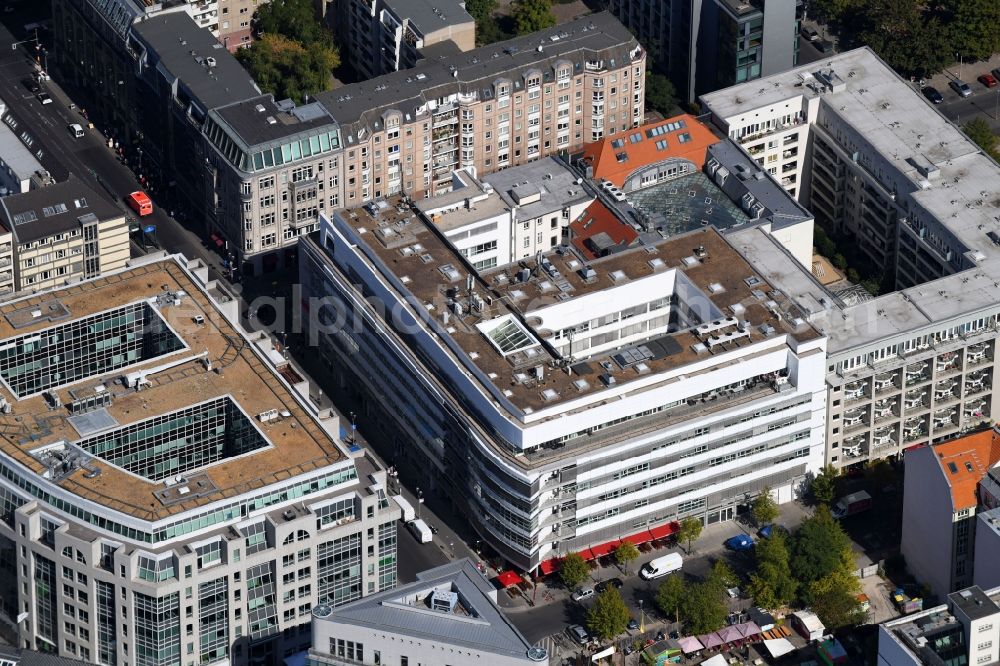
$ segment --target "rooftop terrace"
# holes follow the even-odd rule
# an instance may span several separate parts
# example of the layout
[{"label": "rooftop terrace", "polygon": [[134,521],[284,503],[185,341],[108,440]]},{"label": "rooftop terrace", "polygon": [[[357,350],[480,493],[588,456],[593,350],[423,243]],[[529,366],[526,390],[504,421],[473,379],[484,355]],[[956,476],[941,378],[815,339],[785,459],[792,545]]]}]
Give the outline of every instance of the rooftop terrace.
[{"label": "rooftop terrace", "polygon": [[[143,520],[156,520],[327,467],[345,456],[334,441],[303,408],[277,374],[251,347],[251,343],[229,324],[183,268],[172,259],[135,267],[101,278],[0,305],[0,347],[16,336],[25,344],[34,336],[53,353],[61,345],[78,354],[82,339],[64,335],[65,326],[97,313],[109,313],[109,318],[93,321],[81,332],[84,346],[126,353],[125,358],[83,361],[101,369],[66,378],[71,384],[51,383],[54,388],[19,399],[5,387],[0,393],[11,406],[10,413],[0,414],[0,448],[5,456],[84,499]],[[129,364],[124,340],[133,330],[126,327],[111,344],[101,328],[128,305],[146,301],[184,346],[171,345],[160,354],[137,354]],[[176,467],[168,458],[150,459],[146,451],[127,449],[128,433],[151,439],[155,428],[178,427],[179,420],[227,430],[224,439],[205,436],[183,453],[184,467]],[[191,482],[190,492],[170,493],[161,481],[182,473]],[[53,466],[54,459],[83,453],[84,465],[67,469]]]}]

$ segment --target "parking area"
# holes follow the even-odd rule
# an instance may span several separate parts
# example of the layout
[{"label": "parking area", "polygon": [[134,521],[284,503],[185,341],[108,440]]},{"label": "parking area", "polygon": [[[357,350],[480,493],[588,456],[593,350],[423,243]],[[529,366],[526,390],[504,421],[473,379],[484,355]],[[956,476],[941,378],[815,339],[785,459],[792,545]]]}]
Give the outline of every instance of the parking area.
[{"label": "parking area", "polygon": [[[987,78],[980,82],[980,77],[990,75],[995,79],[1000,80],[992,71],[1000,69],[1000,53],[986,61],[955,63],[940,73],[923,82],[925,86],[930,86],[940,94],[941,101],[933,105],[946,117],[960,126],[975,118],[986,120],[996,134],[1000,134],[1000,85],[987,85],[991,82]],[[968,96],[962,96],[951,84],[960,82],[967,84],[969,92]],[[921,89],[921,81],[913,81],[915,88]]]}]

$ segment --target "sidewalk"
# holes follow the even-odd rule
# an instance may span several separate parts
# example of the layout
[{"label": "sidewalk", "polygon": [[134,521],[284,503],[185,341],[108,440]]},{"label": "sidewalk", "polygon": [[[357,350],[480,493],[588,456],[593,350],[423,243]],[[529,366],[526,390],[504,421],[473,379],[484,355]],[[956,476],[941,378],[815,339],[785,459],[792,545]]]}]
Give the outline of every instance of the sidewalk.
[{"label": "sidewalk", "polygon": [[961,64],[957,62],[950,64],[937,74],[925,80],[924,85],[932,86],[942,92],[947,89],[950,82],[961,79],[973,86],[977,77],[994,69],[1000,67],[1000,53],[993,55],[988,61],[966,62]]}]

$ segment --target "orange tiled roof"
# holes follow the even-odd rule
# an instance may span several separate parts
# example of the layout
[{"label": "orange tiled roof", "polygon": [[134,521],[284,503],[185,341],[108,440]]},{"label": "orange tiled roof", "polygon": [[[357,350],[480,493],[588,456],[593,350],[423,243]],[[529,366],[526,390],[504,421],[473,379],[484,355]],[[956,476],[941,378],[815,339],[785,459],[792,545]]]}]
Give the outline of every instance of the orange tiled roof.
[{"label": "orange tiled roof", "polygon": [[[704,165],[707,148],[721,140],[707,127],[691,114],[681,114],[658,123],[642,126],[587,145],[583,152],[583,159],[593,167],[593,178],[608,180],[620,188],[634,171],[671,158],[682,158],[691,161],[700,170]],[[684,127],[674,128],[670,126],[682,122]],[[687,135],[683,144],[681,135]]]},{"label": "orange tiled roof", "polygon": [[977,493],[978,485],[990,468],[1000,460],[1000,434],[993,430],[986,430],[942,443],[932,447],[943,474],[951,489],[953,508],[953,512],[974,507],[978,504]]},{"label": "orange tiled roof", "polygon": [[[630,226],[622,221],[599,200],[594,200],[578,219],[569,225],[572,244],[586,257],[593,260],[602,255],[601,249],[604,245],[627,247],[633,243],[638,237],[638,233]],[[606,233],[606,237],[600,235]]]}]

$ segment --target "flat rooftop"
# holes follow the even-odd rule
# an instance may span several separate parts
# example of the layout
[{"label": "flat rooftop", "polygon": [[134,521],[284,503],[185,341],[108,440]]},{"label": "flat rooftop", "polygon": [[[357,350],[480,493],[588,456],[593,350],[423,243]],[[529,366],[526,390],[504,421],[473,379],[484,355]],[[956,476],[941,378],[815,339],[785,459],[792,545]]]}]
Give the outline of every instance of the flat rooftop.
[{"label": "flat rooftop", "polygon": [[475,21],[458,0],[450,0],[450,2],[441,2],[437,0],[394,0],[387,6],[397,17],[409,20],[421,34],[425,36],[441,29],[448,29]]},{"label": "flat rooftop", "polygon": [[[463,364],[475,370],[486,390],[526,414],[602,390],[609,375],[619,384],[674,369],[718,353],[753,344],[775,334],[788,334],[801,341],[817,338],[820,334],[801,319],[715,229],[705,228],[672,238],[663,238],[596,260],[586,260],[566,247],[542,256],[541,267],[535,258],[478,275],[446,241],[397,197],[378,207],[361,207],[345,211],[341,217],[362,241],[361,248],[382,272],[398,283],[424,307]],[[709,348],[710,335],[691,328],[654,334],[644,341],[588,357],[583,354],[573,360],[573,372],[546,371],[544,378],[528,376],[534,367],[566,364],[547,340],[554,332],[544,328],[544,321],[563,305],[605,291],[624,287],[633,297],[656,298],[640,280],[655,277],[657,284],[669,282],[671,271],[684,275],[673,292],[703,311],[730,316],[735,306],[739,320],[750,323],[745,337]],[[473,308],[466,297],[471,273],[478,306]],[[643,347],[643,359],[617,357],[634,347]],[[449,305],[449,299],[466,303],[461,312]]]},{"label": "flat rooftop", "polygon": [[446,193],[439,194],[429,198],[417,200],[414,204],[424,215],[431,219],[434,225],[445,233],[472,224],[480,222],[490,217],[508,213],[511,207],[492,187],[486,186],[466,171],[461,170],[453,172],[453,189]]},{"label": "flat rooftop", "polygon": [[67,181],[0,198],[0,224],[13,231],[18,243],[25,243],[80,228],[85,221],[95,218],[100,222],[124,217],[124,210],[111,203],[106,197],[89,187],[76,177],[72,175]]},{"label": "flat rooftop", "polygon": [[[830,307],[810,320],[829,337],[828,352],[835,355],[890,339],[994,306],[1000,277],[1000,247],[988,234],[1000,234],[1000,167],[922,97],[911,83],[901,78],[870,49],[863,47],[758,80],[702,96],[703,101],[718,119],[734,118],[786,103],[794,113],[818,103],[819,125],[828,117],[853,128],[857,139],[868,144],[858,147],[878,168],[877,178],[891,191],[895,183],[899,200],[908,200],[915,213],[932,220],[930,232],[937,235],[941,249],[937,258],[956,271],[948,276],[878,297],[859,305],[845,306],[827,295]],[[806,300],[815,300],[815,287],[788,267],[789,283],[779,285],[795,299],[804,288]],[[756,248],[751,252],[762,255],[771,251]],[[751,244],[767,243],[758,235]],[[950,260],[946,259],[946,249],[952,252]]]},{"label": "flat rooftop", "polygon": [[[52,407],[52,397],[39,393],[19,400],[5,385],[0,392],[13,408],[10,414],[0,414],[0,452],[41,476],[48,468],[31,452],[61,442],[91,441],[88,450],[107,448],[101,436],[140,422],[223,398],[245,416],[241,426],[256,429],[267,445],[184,473],[205,481],[202,494],[163,502],[155,493],[164,490],[165,484],[107,462],[111,454],[96,454],[86,466],[101,470],[93,477],[81,467],[56,482],[60,487],[80,497],[143,520],[154,521],[325,467],[345,457],[338,445],[300,405],[276,372],[257,355],[246,338],[234,329],[175,260],[168,259],[0,305],[0,349],[10,344],[10,338],[29,336],[103,312],[181,291],[185,294],[178,303],[163,298],[155,309],[185,347],[117,370],[50,389],[59,399],[59,407]],[[69,406],[75,399],[110,394],[110,401],[103,410],[87,411],[90,423],[75,422]],[[147,376],[148,386],[140,391],[125,387],[122,376],[172,364]],[[204,352],[212,367],[208,371],[199,355]],[[263,412],[275,414],[273,421],[258,418]]]},{"label": "flat rooftop", "polygon": [[[581,185],[577,184],[578,176],[556,157],[547,157],[510,169],[506,169],[483,176],[482,180],[492,186],[511,207],[519,203],[518,219],[527,220],[561,212],[563,209],[593,198]],[[535,193],[539,194],[537,200],[525,203],[533,198]]]}]

